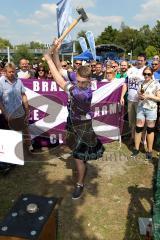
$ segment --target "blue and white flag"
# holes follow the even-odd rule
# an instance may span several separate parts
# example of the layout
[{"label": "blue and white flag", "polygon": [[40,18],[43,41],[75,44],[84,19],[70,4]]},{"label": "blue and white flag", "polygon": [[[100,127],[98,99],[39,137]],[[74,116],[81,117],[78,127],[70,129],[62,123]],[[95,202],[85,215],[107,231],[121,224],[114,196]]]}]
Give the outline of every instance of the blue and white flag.
[{"label": "blue and white flag", "polygon": [[89,44],[92,55],[94,60],[96,60],[96,53],[95,42],[93,33],[90,31],[88,31],[85,33]]},{"label": "blue and white flag", "polygon": [[[59,38],[70,24],[72,20],[71,19],[71,0],[60,0],[57,4],[57,24],[58,36]],[[70,42],[71,41],[71,37],[70,34],[68,34],[65,39],[66,42]]]},{"label": "blue and white flag", "polygon": [[81,37],[77,40],[79,40],[79,43],[83,52],[84,52],[88,49],[86,41],[84,37]]}]

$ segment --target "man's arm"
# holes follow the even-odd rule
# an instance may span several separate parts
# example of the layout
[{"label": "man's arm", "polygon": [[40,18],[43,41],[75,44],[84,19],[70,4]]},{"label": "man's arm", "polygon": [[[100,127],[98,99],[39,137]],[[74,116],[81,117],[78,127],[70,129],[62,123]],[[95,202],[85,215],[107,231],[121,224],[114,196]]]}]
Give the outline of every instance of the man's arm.
[{"label": "man's arm", "polygon": [[0,83],[0,109],[1,113],[5,116],[6,119],[7,117],[7,116],[5,112],[5,108],[2,102],[3,89]]},{"label": "man's arm", "polygon": [[29,115],[29,106],[27,97],[25,93],[22,93],[22,102],[25,112],[25,113],[28,118]]},{"label": "man's arm", "polygon": [[63,69],[61,65],[61,63],[59,57],[59,50],[61,46],[61,41],[60,41],[57,39],[56,39],[52,47],[49,52],[53,53],[50,55],[52,55],[52,59],[57,69],[62,76],[67,80],[69,80],[68,74],[67,70]]},{"label": "man's arm", "polygon": [[124,105],[124,97],[127,91],[127,85],[125,82],[122,87],[122,89],[120,101],[121,105]]},{"label": "man's arm", "polygon": [[[54,62],[53,61],[52,57],[51,57],[50,53],[46,53],[44,56],[44,57],[47,62],[53,77],[57,84],[64,90],[65,90],[66,82],[59,72],[59,71],[56,66]],[[56,55],[55,51],[54,52]]]},{"label": "man's arm", "polygon": [[53,43],[51,48],[49,49],[49,53],[51,57],[52,55],[52,59],[55,65],[59,72],[60,71],[63,69],[61,65],[61,63],[59,57],[59,50],[61,46],[61,40],[60,42],[57,38]]}]

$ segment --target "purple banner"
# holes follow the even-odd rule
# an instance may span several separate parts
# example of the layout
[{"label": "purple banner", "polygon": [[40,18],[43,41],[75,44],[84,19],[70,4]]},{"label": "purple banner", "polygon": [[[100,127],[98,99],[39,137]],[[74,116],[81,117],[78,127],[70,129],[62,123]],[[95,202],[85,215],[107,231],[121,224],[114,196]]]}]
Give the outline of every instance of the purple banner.
[{"label": "purple banner", "polygon": [[[60,144],[65,141],[65,128],[67,116],[67,94],[53,81],[48,80],[26,79],[22,79],[24,85],[26,89],[26,94],[28,98],[30,107],[30,124],[29,126],[32,137],[39,136],[48,136],[51,142],[54,142],[54,139],[59,139]],[[93,121],[92,119],[94,129],[99,138],[105,143],[118,139],[121,134],[123,125],[123,109],[119,103],[121,92],[122,85],[125,79],[114,79],[111,83],[103,82],[92,81],[92,88],[93,94],[92,103]]]}]

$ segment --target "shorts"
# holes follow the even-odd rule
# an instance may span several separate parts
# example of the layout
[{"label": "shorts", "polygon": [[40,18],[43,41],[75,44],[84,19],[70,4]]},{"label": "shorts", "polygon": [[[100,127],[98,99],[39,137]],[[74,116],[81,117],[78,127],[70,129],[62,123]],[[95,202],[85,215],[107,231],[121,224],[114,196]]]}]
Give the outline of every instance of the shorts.
[{"label": "shorts", "polygon": [[157,117],[157,109],[151,110],[141,107],[143,106],[138,106],[137,109],[137,119],[144,120],[152,121],[156,121]]},{"label": "shorts", "polygon": [[130,128],[136,125],[136,120],[137,110],[138,102],[136,102],[128,101],[128,114],[129,126]]}]

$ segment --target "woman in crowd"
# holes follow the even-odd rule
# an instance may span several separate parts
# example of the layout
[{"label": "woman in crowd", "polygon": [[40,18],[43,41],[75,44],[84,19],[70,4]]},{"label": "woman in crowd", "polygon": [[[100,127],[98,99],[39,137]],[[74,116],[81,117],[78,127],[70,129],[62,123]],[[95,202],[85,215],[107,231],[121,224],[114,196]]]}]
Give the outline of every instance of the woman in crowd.
[{"label": "woman in crowd", "polygon": [[36,74],[35,75],[36,78],[40,80],[41,79],[46,79],[46,71],[44,67],[45,66],[42,66],[40,65],[37,70]]},{"label": "woman in crowd", "polygon": [[135,139],[135,148],[132,153],[131,157],[135,157],[137,156],[139,152],[139,148],[144,127],[145,123],[146,124],[147,130],[147,146],[148,150],[146,153],[146,160],[151,160],[152,158],[152,149],[154,140],[154,136],[155,124],[157,117],[157,101],[160,101],[160,84],[155,80],[153,80],[153,72],[152,68],[148,67],[146,67],[143,71],[144,80],[143,84],[140,84],[138,92],[139,98],[136,118],[137,118],[136,124]]},{"label": "woman in crowd", "polygon": [[108,83],[115,79],[115,74],[114,70],[110,67],[107,67],[104,75],[104,80],[100,81],[103,82],[108,82]]}]

